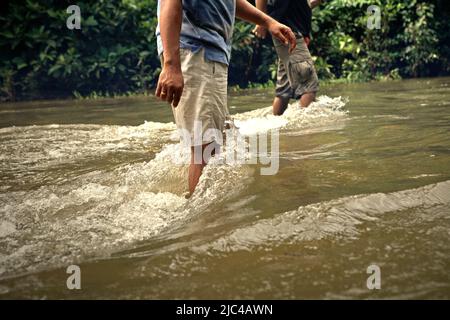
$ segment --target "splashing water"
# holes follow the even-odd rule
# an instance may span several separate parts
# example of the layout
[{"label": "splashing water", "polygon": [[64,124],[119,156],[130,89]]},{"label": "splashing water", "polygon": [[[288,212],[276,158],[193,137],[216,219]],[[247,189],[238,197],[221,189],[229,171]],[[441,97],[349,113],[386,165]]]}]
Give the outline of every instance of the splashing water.
[{"label": "splashing water", "polygon": [[[259,165],[224,163],[221,154],[213,158],[204,171],[196,191],[189,200],[184,197],[187,187],[187,165],[174,163],[174,159],[189,160],[189,152],[177,143],[175,124],[150,121],[140,125],[50,124],[0,128],[0,294],[9,297],[68,297],[57,277],[68,264],[79,263],[92,288],[83,292],[83,297],[180,298],[273,298],[324,297],[365,297],[367,292],[358,287],[361,279],[345,282],[349,275],[365,274],[366,263],[380,262],[390,285],[379,294],[385,297],[399,296],[399,287],[412,297],[439,292],[441,298],[449,288],[443,269],[450,255],[448,245],[450,196],[448,151],[450,147],[448,136],[448,116],[438,103],[432,113],[406,104],[396,108],[379,102],[389,91],[389,85],[377,96],[362,97],[357,93],[349,92],[350,99],[322,97],[305,110],[291,104],[283,116],[272,116],[270,107],[250,110],[232,115],[241,135],[249,136],[280,129],[280,170],[275,176],[260,176]],[[409,278],[423,277],[422,286],[411,287],[397,274],[402,270]],[[98,275],[97,269],[102,271],[110,285],[103,286],[88,274]],[[237,97],[242,103],[251,98],[258,102],[259,97]],[[411,91],[397,99],[411,99]],[[263,101],[258,105],[269,105],[270,95]],[[418,266],[408,270],[409,262],[415,262]],[[435,106],[428,100],[427,109]]]},{"label": "splashing water", "polygon": [[[223,203],[238,195],[252,177],[254,169],[250,166],[230,165],[220,165],[220,159],[213,159],[206,169],[194,196],[188,202],[183,195],[187,178],[186,166],[174,165],[173,157],[190,157],[179,144],[169,143],[174,140],[175,124],[147,122],[137,127],[88,125],[55,125],[5,128],[0,130],[1,139],[7,143],[2,144],[2,172],[12,174],[14,180],[22,179],[28,184],[34,180],[45,183],[34,190],[5,192],[0,195],[0,242],[3,248],[0,273],[6,275],[27,271],[32,271],[109,254],[128,245],[149,239],[163,231],[167,232],[208,209],[212,204]],[[111,153],[140,153],[148,151],[156,152],[153,160],[128,164],[115,165],[109,170],[94,170],[85,173],[57,178],[53,181],[48,181],[45,176],[50,168],[101,161]],[[341,99],[321,98],[311,109],[290,111],[280,118],[284,126],[303,128],[309,121],[324,120],[332,121],[331,116],[340,117],[345,113],[339,110],[344,104]],[[237,115],[243,134],[269,131],[276,118],[268,115],[270,107]]]}]

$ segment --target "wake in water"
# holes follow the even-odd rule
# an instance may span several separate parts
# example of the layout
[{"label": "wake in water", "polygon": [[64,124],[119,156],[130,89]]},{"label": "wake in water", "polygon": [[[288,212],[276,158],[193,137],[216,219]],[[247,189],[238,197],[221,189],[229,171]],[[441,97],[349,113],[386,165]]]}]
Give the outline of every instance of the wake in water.
[{"label": "wake in water", "polygon": [[[378,220],[379,215],[419,208],[426,210],[438,206],[450,208],[450,180],[439,183],[418,188],[386,194],[382,193],[352,196],[325,202],[302,206],[295,210],[282,213],[273,218],[260,220],[250,225],[237,229],[225,236],[211,243],[193,248],[194,252],[217,251],[226,252],[244,250],[251,250],[257,248],[289,243],[297,243],[303,241],[317,240],[329,237],[344,237],[349,238],[358,236],[361,231],[358,227],[365,222]],[[440,211],[447,213],[449,209]]]},{"label": "wake in water", "polygon": [[[182,158],[188,156],[179,143],[174,143],[176,125],[151,122],[139,126],[58,125],[4,128],[0,130],[1,147],[0,240],[0,276],[9,276],[24,272],[30,272],[106,256],[113,252],[185,224],[196,216],[213,210],[215,205],[236,199],[253,178],[255,167],[242,165],[222,165],[217,157],[206,167],[196,191],[191,199],[186,200],[183,195],[187,178],[187,167],[176,165],[172,162],[174,153]],[[281,118],[272,116],[270,107],[239,114],[233,117],[242,135],[250,135],[278,128],[290,133],[333,124],[347,115],[342,109],[346,102],[340,98],[319,97],[318,101],[304,111],[292,105]],[[155,157],[149,161],[143,159],[150,151]],[[123,154],[122,162],[113,160]],[[129,159],[134,157],[135,161],[131,164]]]},{"label": "wake in water", "polygon": [[243,136],[248,135],[262,133],[274,129],[306,130],[314,127],[315,128],[327,125],[345,117],[347,111],[343,109],[348,100],[340,97],[335,98],[331,98],[327,96],[319,96],[317,101],[311,104],[310,107],[304,109],[300,108],[295,104],[290,105],[282,116],[274,116],[272,112],[272,107],[263,108],[239,114],[233,116],[236,125]]}]

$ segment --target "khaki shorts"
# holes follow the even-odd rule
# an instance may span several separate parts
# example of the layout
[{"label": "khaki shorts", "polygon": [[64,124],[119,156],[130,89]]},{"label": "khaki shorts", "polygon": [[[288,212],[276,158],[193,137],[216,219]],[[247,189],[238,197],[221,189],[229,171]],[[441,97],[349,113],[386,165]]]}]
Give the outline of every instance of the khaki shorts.
[{"label": "khaki shorts", "polygon": [[297,45],[293,52],[289,55],[288,47],[276,39],[273,40],[278,57],[278,64],[276,90],[276,96],[284,98],[288,98],[299,99],[304,93],[317,92],[319,88],[319,82],[310,53],[304,41],[303,37],[299,36],[297,38]]},{"label": "khaki shorts", "polygon": [[205,144],[215,141],[222,145],[224,126],[225,122],[229,117],[229,112],[227,106],[227,94],[228,66],[222,63],[204,60],[204,49],[193,52],[187,49],[180,49],[181,66],[184,80],[184,88],[180,102],[176,108],[172,107],[175,120],[181,139],[183,143],[192,146]]}]

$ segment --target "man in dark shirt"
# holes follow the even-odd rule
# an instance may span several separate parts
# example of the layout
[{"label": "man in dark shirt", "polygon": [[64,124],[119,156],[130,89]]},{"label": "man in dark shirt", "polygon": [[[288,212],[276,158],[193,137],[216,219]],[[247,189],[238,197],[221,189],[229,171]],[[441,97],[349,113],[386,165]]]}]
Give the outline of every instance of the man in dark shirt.
[{"label": "man in dark shirt", "polygon": [[[315,99],[319,86],[318,78],[314,66],[308,47],[310,39],[311,27],[312,9],[320,4],[322,0],[256,0],[256,7],[264,12],[268,12],[270,16],[290,27],[296,35],[297,41],[297,46],[293,53],[289,53],[287,47],[276,39],[273,40],[278,57],[277,83],[276,86],[276,96],[273,102],[273,113],[276,115],[282,115],[286,109],[291,98],[299,100],[300,107],[307,107]],[[265,28],[259,25],[255,27],[254,32],[258,37],[265,38],[267,32]]]}]

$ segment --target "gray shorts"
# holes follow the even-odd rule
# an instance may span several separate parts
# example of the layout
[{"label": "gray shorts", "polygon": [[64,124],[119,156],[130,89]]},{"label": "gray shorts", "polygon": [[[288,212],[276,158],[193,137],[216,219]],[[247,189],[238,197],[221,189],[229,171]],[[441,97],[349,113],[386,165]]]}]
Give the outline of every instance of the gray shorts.
[{"label": "gray shorts", "polygon": [[289,47],[285,45],[276,39],[273,40],[278,57],[278,64],[276,90],[276,97],[299,99],[304,93],[317,92],[319,88],[319,83],[314,64],[309,51],[302,36],[297,36],[297,45],[294,51],[289,55]]}]

